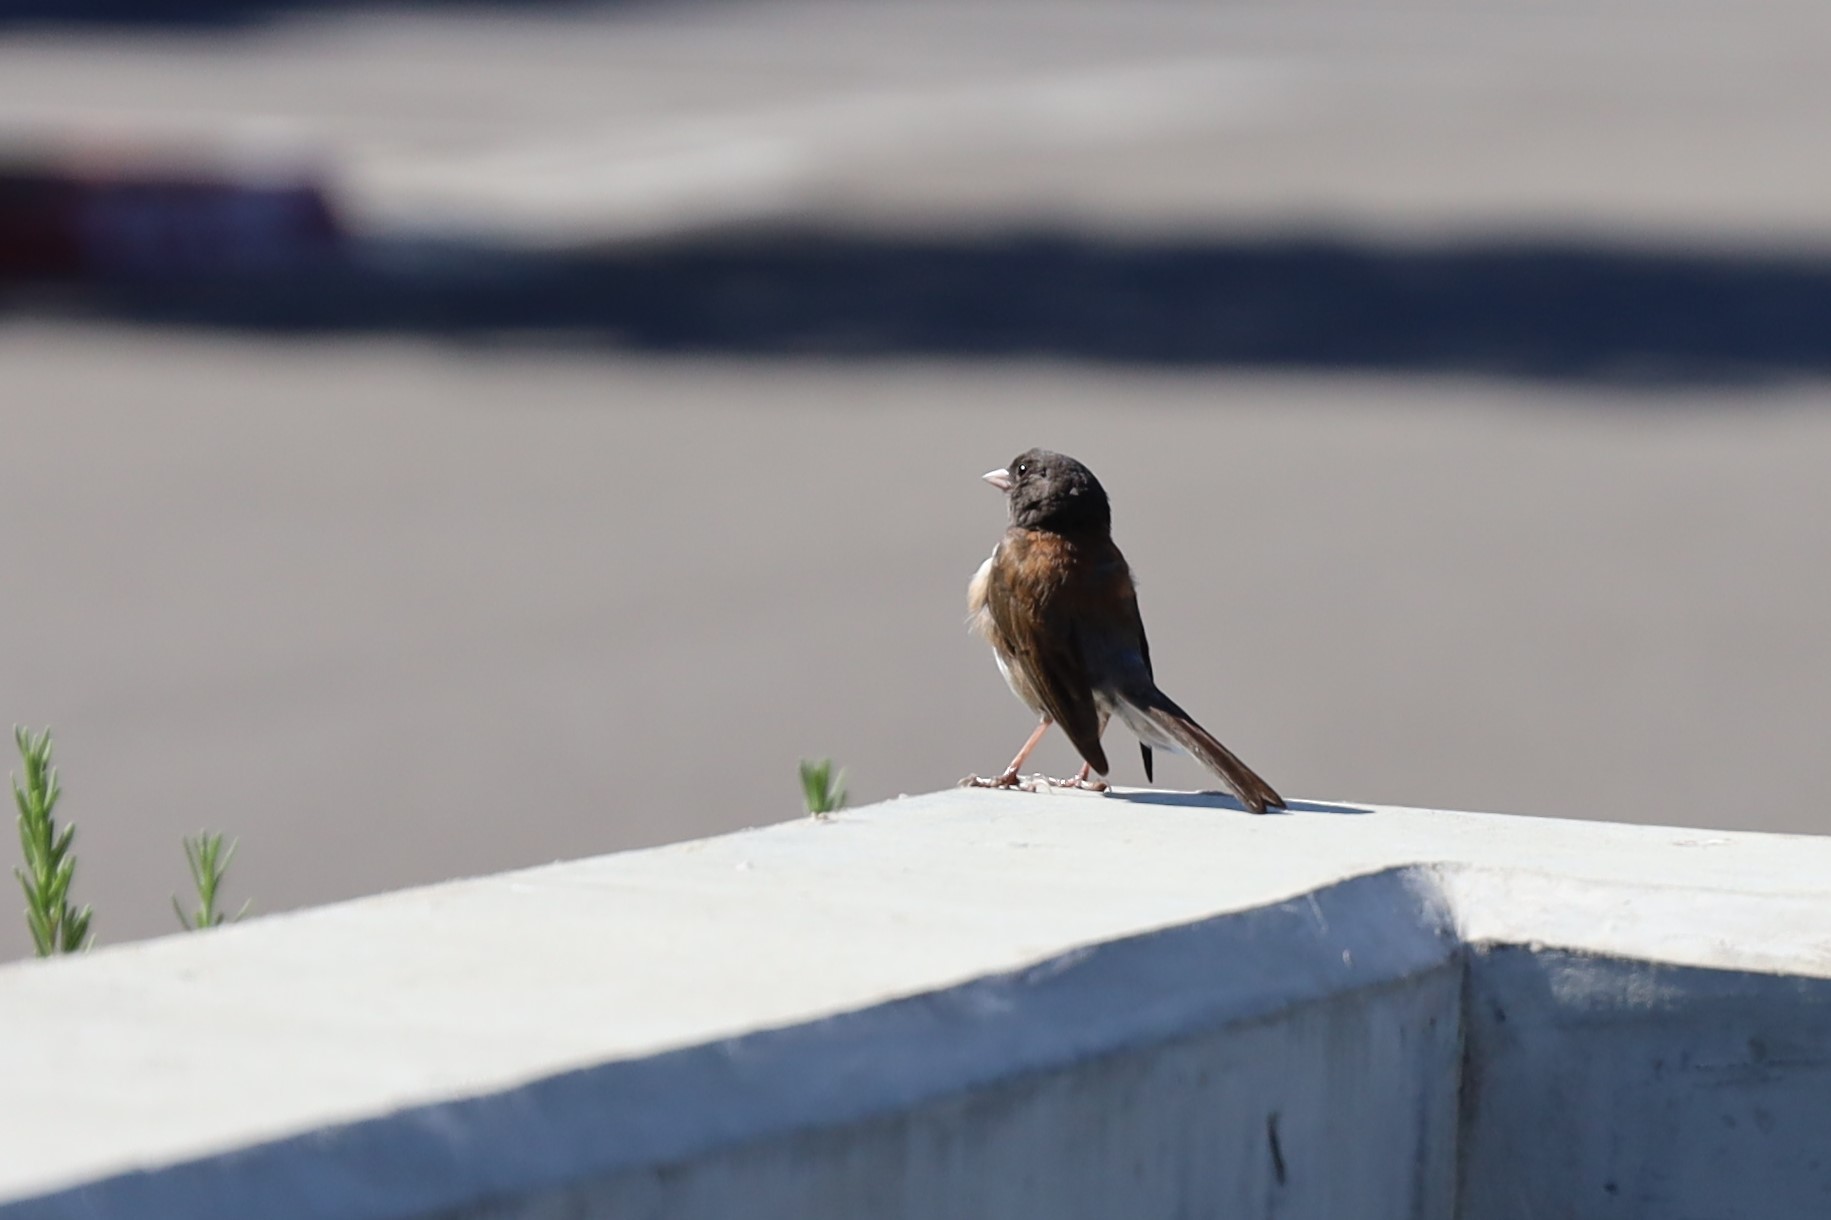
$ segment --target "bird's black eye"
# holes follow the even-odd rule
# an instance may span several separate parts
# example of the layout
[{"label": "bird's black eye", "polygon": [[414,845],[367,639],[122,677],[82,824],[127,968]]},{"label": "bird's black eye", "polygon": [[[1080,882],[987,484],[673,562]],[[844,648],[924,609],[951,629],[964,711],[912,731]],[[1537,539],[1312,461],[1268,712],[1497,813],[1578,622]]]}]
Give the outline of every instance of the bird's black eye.
[{"label": "bird's black eye", "polygon": [[1025,462],[1021,462],[1016,465],[1015,474],[1020,478],[1028,474],[1029,468],[1029,463]]}]

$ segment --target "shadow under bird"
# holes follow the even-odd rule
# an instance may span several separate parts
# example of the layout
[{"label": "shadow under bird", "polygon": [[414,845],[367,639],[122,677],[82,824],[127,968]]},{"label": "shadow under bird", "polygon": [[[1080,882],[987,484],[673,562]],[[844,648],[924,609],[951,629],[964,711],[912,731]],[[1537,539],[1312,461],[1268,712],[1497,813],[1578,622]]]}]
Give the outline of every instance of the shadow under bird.
[{"label": "shadow under bird", "polygon": [[1013,693],[1042,719],[1005,771],[994,778],[967,777],[966,786],[1036,788],[1019,778],[1019,770],[1051,724],[1059,724],[1085,762],[1078,776],[1048,784],[1103,790],[1108,761],[1100,740],[1109,719],[1116,715],[1138,736],[1147,781],[1153,777],[1153,747],[1191,755],[1221,779],[1252,813],[1285,805],[1276,791],[1157,687],[1129,565],[1111,537],[1111,509],[1103,487],[1087,467],[1069,456],[1034,448],[982,477],[1007,495],[1010,522],[1004,536],[973,578],[968,591],[969,623],[992,645],[999,668]]}]

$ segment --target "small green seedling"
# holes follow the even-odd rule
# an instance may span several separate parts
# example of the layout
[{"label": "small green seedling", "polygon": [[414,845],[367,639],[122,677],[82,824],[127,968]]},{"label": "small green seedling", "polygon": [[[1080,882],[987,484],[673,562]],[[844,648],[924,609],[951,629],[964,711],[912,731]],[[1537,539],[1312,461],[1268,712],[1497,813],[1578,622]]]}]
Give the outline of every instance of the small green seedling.
[{"label": "small green seedling", "polygon": [[226,922],[239,921],[248,911],[250,903],[245,902],[233,916],[226,915],[218,905],[219,893],[238,842],[226,839],[219,833],[200,831],[196,836],[184,836],[183,843],[199,906],[194,913],[187,915],[174,894],[171,903],[180,923],[188,931],[217,927]]},{"label": "small green seedling", "polygon": [[58,829],[53,812],[60,793],[56,769],[51,764],[52,742],[49,728],[35,736],[22,726],[15,726],[15,741],[23,762],[24,782],[12,777],[24,867],[13,869],[26,898],[26,917],[38,957],[77,952],[89,945],[92,910],[87,906],[75,909],[68,900],[76,862],[73,851],[74,825]]},{"label": "small green seedling", "polygon": [[817,761],[801,760],[799,771],[808,812],[817,819],[824,819],[847,804],[843,769],[834,774],[830,758]]}]

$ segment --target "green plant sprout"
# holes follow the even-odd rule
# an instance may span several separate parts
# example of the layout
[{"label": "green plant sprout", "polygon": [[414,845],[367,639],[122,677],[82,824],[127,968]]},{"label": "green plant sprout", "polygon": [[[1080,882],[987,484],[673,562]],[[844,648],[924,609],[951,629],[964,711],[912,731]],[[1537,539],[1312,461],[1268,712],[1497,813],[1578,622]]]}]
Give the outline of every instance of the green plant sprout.
[{"label": "green plant sprout", "polygon": [[74,825],[57,829],[53,810],[61,793],[55,767],[51,766],[52,742],[49,727],[35,736],[22,726],[15,726],[15,741],[23,762],[24,783],[13,777],[13,790],[18,811],[18,826],[25,867],[13,869],[26,898],[26,917],[38,957],[80,951],[90,943],[91,907],[73,908],[68,900],[76,862],[73,850]]},{"label": "green plant sprout", "polygon": [[189,932],[219,926],[224,923],[239,921],[248,911],[250,903],[246,901],[233,916],[226,915],[218,905],[219,892],[236,849],[237,840],[226,840],[221,833],[201,831],[196,835],[183,837],[183,844],[199,905],[194,913],[187,915],[174,894],[172,901],[173,908],[181,925]]},{"label": "green plant sprout", "polygon": [[824,819],[847,804],[843,769],[834,774],[830,758],[818,761],[802,760],[799,768],[806,806],[810,814],[817,819]]}]

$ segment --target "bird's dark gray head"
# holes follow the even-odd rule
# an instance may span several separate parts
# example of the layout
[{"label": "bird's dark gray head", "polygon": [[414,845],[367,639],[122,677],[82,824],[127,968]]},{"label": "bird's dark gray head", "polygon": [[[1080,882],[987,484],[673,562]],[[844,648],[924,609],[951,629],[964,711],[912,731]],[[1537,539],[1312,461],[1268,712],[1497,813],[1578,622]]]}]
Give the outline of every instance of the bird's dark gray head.
[{"label": "bird's dark gray head", "polygon": [[1045,529],[1060,533],[1103,532],[1110,530],[1111,517],[1109,503],[1102,485],[1086,466],[1069,456],[1042,449],[1030,449],[1014,458],[1007,467],[987,473],[983,478],[1008,494],[1011,525],[1023,528]]}]

